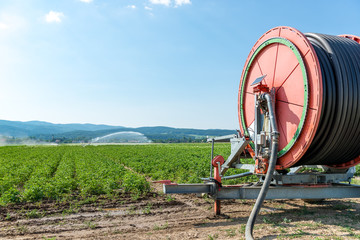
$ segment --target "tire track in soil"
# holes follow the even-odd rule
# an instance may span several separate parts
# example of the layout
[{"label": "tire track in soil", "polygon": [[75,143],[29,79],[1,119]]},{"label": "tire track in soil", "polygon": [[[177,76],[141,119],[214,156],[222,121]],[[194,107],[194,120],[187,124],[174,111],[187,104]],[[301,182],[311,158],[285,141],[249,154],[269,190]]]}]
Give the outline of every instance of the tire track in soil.
[{"label": "tire track in soil", "polygon": [[[229,215],[230,219],[213,217],[206,208],[201,209],[201,206],[207,204],[205,199],[189,196],[190,200],[198,207],[192,207],[178,200],[167,202],[165,197],[160,195],[155,196],[149,195],[148,197],[134,202],[129,197],[125,203],[110,203],[100,210],[97,204],[86,206],[81,213],[65,215],[57,214],[37,219],[28,219],[24,218],[12,221],[0,221],[0,239],[42,239],[43,237],[61,239],[137,239],[142,240],[147,239],[152,240],[169,239],[209,239],[209,236],[219,236],[219,239],[234,239],[227,230],[236,230],[235,239],[242,239],[241,226],[245,224],[252,207],[254,201],[242,201],[236,200],[224,201],[223,212]],[[360,228],[354,220],[350,221],[349,214],[358,219],[360,208],[360,199],[354,199],[350,201],[346,200],[330,200],[317,204],[307,204],[300,200],[278,201],[266,201],[257,221],[259,228],[255,230],[255,236],[267,239],[275,239],[280,232],[279,227],[286,228],[287,239],[291,238],[292,234],[299,235],[299,229],[305,233],[300,239],[309,239],[309,237],[322,237],[326,236],[333,240],[335,236],[345,237],[339,239],[351,239],[349,234],[342,226],[338,226],[339,222],[345,222],[351,225],[353,234],[360,234]],[[153,204],[148,213],[145,208],[149,203]],[[269,223],[263,224],[264,217]],[[287,221],[283,222],[285,216]]]},{"label": "tire track in soil", "polygon": [[[109,236],[116,235],[119,233],[124,234],[146,235],[148,231],[156,231],[164,229],[173,229],[189,227],[196,223],[202,222],[204,217],[198,210],[187,206],[180,202],[170,203],[164,202],[163,204],[154,202],[154,209],[148,214],[144,213],[141,207],[148,204],[143,203],[137,204],[126,204],[120,208],[95,212],[87,212],[65,216],[46,217],[39,219],[21,219],[14,222],[1,222],[0,227],[1,230],[0,235],[0,239],[38,239],[38,238],[55,236],[66,239],[89,238],[105,235]],[[128,208],[135,208],[133,211]]]}]

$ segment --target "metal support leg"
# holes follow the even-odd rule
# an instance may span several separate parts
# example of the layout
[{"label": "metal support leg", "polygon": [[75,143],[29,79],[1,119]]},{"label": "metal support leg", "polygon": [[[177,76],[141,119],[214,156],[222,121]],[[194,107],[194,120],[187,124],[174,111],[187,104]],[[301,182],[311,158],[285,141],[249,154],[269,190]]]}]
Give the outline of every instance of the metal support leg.
[{"label": "metal support leg", "polygon": [[220,200],[215,200],[214,205],[214,209],[215,215],[220,215],[221,213],[221,205]]},{"label": "metal support leg", "polygon": [[[216,184],[218,185],[217,188],[219,192],[221,188],[221,174],[220,172],[221,168],[221,164],[225,163],[223,162],[225,161],[217,161],[214,159],[216,161],[211,161],[213,162],[212,164],[214,167],[214,178],[217,182]],[[214,203],[214,209],[215,215],[220,215],[221,213],[221,207],[220,200],[216,199]],[[222,156],[221,158],[223,159]]]},{"label": "metal support leg", "polygon": [[212,139],[211,142],[212,142],[211,153],[210,169],[210,179],[211,179],[213,175],[212,176],[213,172],[213,169],[212,160],[214,157],[214,139]]}]

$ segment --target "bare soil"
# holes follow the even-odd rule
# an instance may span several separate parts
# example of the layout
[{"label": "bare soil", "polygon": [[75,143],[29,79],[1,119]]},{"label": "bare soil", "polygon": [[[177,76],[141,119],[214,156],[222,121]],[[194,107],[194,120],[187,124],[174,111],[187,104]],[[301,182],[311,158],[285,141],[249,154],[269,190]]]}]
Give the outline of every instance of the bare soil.
[{"label": "bare soil", "polygon": [[[143,198],[134,200],[129,196],[123,196],[113,200],[105,199],[98,199],[94,202],[78,204],[70,203],[61,203],[21,204],[0,208],[0,239],[155,239],[244,239],[244,231],[246,222],[255,201],[241,200],[222,201],[222,216],[213,216],[213,199],[191,195],[171,195],[171,197],[160,194],[161,184],[157,184],[151,193]],[[266,201],[257,219],[254,236],[259,239],[360,239],[360,199],[346,199],[344,200],[327,200],[315,203],[310,203],[300,200]]]}]

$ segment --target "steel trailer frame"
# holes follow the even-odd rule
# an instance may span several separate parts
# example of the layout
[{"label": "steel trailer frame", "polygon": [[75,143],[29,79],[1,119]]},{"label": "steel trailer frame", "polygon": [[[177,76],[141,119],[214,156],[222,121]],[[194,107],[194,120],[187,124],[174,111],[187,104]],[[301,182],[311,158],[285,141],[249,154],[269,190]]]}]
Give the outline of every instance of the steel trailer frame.
[{"label": "steel trailer frame", "polygon": [[[360,185],[351,184],[351,180],[354,176],[355,170],[355,166],[345,170],[332,169],[321,165],[306,165],[288,169],[291,170],[286,174],[280,174],[275,171],[273,178],[272,184],[267,192],[266,199],[316,199],[339,198],[360,198]],[[200,194],[207,194],[215,200],[238,199],[256,199],[260,191],[264,175],[258,175],[260,181],[256,184],[233,185],[225,186],[221,186],[216,181],[212,181],[212,173],[209,178],[204,178],[205,183],[201,184],[178,184],[168,181],[163,184],[163,192],[166,194],[189,194],[193,193]],[[250,141],[244,137],[235,134],[209,139],[207,141],[212,143],[212,157],[213,159],[214,143],[217,142],[231,141],[231,151],[230,155],[221,167],[220,171],[222,179],[228,179],[246,176],[253,174],[255,168],[255,164],[242,164],[240,156]],[[250,170],[250,172],[229,176],[222,176],[229,168],[245,169]],[[326,172],[299,173],[304,167],[309,168],[321,168]]]},{"label": "steel trailer frame", "polygon": [[[267,173],[267,160],[270,155],[271,143],[271,136],[276,130],[276,121],[274,117],[275,101],[275,93],[274,89],[270,89],[262,83],[265,75],[255,80],[252,84],[254,90],[255,104],[255,117],[253,133],[251,137],[253,141],[252,149],[255,164],[243,164],[241,161],[241,156],[245,149],[249,149],[249,144],[251,143],[250,136],[241,136],[240,131],[236,134],[211,138],[207,141],[212,143],[211,152],[210,177],[201,179],[206,183],[200,184],[176,184],[169,181],[164,181],[163,190],[165,194],[178,194],[195,193],[200,194],[205,193],[211,196],[215,201],[214,209],[216,214],[220,214],[220,200],[229,199],[256,199],[258,196]],[[274,170],[272,177],[271,184],[266,194],[265,199],[314,199],[337,198],[360,198],[360,185],[352,185],[350,180],[354,177],[355,167],[344,169],[331,168],[323,165],[317,166],[305,166],[292,167],[288,171],[280,171]],[[245,185],[222,186],[221,182],[222,180],[242,177],[255,174],[259,177],[259,182],[255,184]],[[214,156],[214,146],[215,142],[228,142],[231,141],[231,153],[226,162],[222,156]],[[230,176],[223,176],[229,168],[245,169],[250,171],[243,173]],[[321,168],[323,172],[300,172],[304,167]],[[264,98],[265,94],[267,99]]]}]

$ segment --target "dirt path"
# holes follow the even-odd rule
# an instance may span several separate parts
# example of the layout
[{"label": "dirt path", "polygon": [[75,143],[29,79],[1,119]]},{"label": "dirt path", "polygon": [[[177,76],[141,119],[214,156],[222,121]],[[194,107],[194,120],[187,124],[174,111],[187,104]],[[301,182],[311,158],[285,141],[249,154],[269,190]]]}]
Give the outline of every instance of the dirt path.
[{"label": "dirt path", "polygon": [[[254,202],[241,200],[223,201],[222,208],[224,215],[219,217],[214,217],[212,207],[213,203],[211,199],[197,197],[193,195],[179,195],[165,196],[154,192],[145,198],[134,201],[129,197],[111,200],[98,200],[92,203],[76,206],[48,204],[36,205],[19,205],[4,209],[0,209],[1,216],[0,229],[0,239],[152,239],[156,240],[163,239],[243,239],[245,225]],[[265,239],[360,239],[360,199],[347,200],[327,200],[321,203],[310,204],[300,200],[282,201],[266,201],[255,226],[255,237]]]}]

